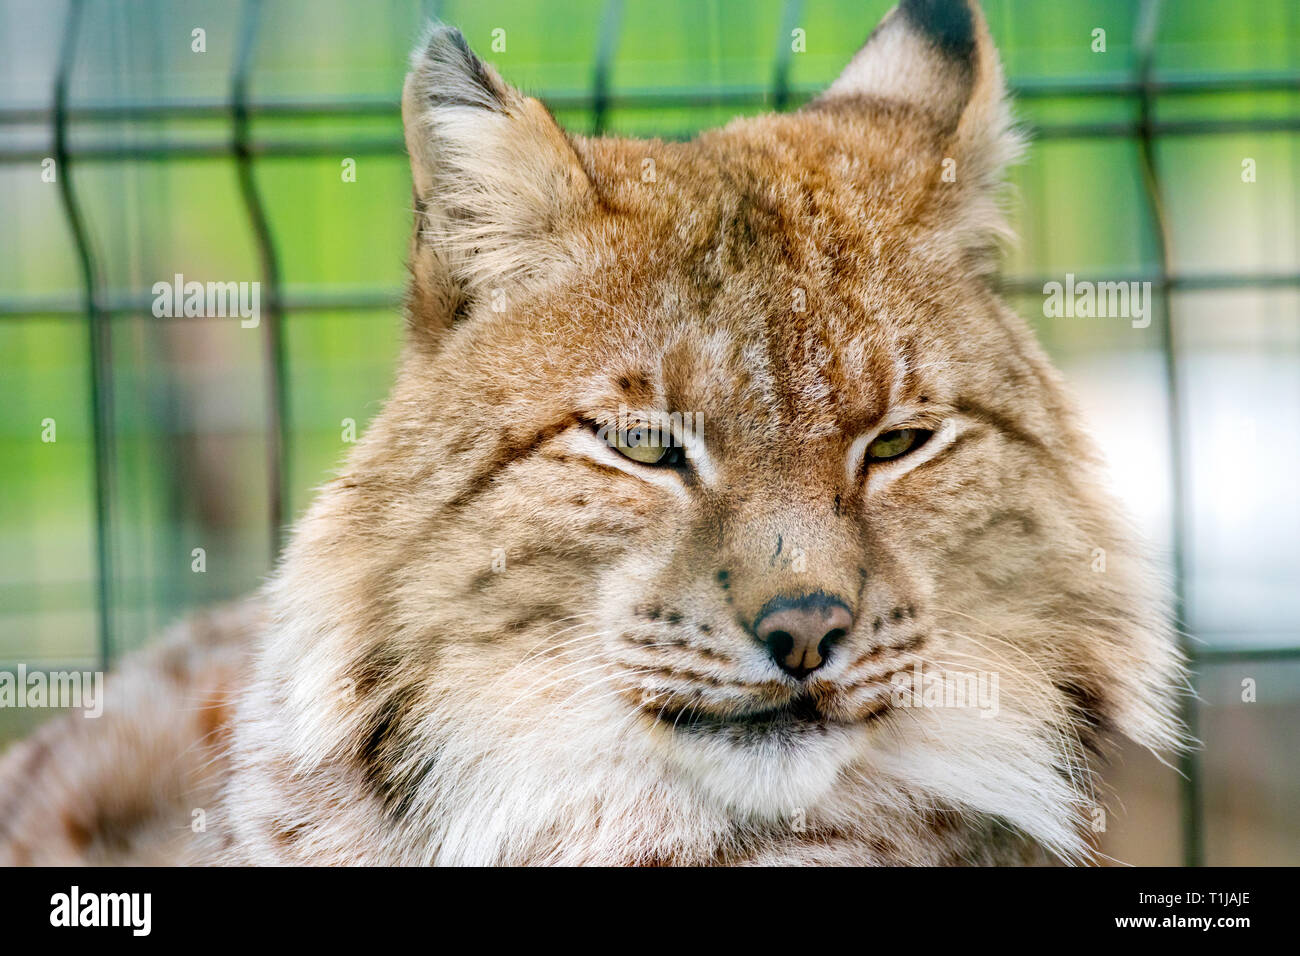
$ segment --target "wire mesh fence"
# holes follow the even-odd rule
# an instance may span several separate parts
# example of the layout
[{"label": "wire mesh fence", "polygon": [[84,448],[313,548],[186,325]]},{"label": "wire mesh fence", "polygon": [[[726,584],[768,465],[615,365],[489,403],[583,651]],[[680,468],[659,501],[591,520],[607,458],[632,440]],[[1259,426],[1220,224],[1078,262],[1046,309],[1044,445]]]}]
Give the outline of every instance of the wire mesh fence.
[{"label": "wire mesh fence", "polygon": [[[244,538],[219,553],[263,573],[282,546],[285,529],[341,446],[321,436],[365,413],[340,416],[328,400],[338,375],[311,376],[313,357],[353,345],[369,353],[369,388],[350,399],[352,409],[374,407],[395,347],[394,316],[400,297],[404,160],[396,103],[404,49],[427,16],[456,21],[511,80],[532,87],[564,123],[580,131],[683,136],[739,113],[795,108],[820,90],[889,3],[872,3],[649,4],[611,0],[588,3],[311,5],[248,0],[217,12],[205,5],[133,5],[70,0],[34,18],[52,28],[0,108],[0,165],[10,190],[35,191],[41,168],[53,168],[57,200],[15,201],[14,219],[61,238],[32,240],[66,267],[47,287],[11,276],[0,290],[0,324],[32,330],[5,342],[39,374],[41,356],[76,354],[83,378],[63,407],[85,420],[88,507],[60,520],[87,530],[86,581],[98,659],[105,668],[169,614],[257,583],[241,571],[204,592],[182,584],[189,569],[161,572],[151,549],[189,556],[198,491],[168,492],[198,479],[183,459],[233,455],[262,525],[257,545]],[[1065,5],[991,1],[984,4],[1042,165],[1021,174],[1027,252],[1014,253],[1000,283],[1059,357],[1115,347],[1102,334],[1044,320],[1040,308],[1045,285],[1063,274],[1151,283],[1156,310],[1138,349],[1164,442],[1147,483],[1161,484],[1149,519],[1170,556],[1177,609],[1194,667],[1300,658],[1293,599],[1276,596],[1295,581],[1294,500],[1274,512],[1284,551],[1271,554],[1264,612],[1242,625],[1202,597],[1225,589],[1192,541],[1216,484],[1202,472],[1200,314],[1206,302],[1252,302],[1244,348],[1279,352],[1293,376],[1300,311],[1296,237],[1296,133],[1300,131],[1300,13],[1292,2],[1241,4],[1227,24],[1217,3],[1124,2]],[[188,177],[177,190],[222,180],[223,213],[169,231],[199,245],[216,233],[244,235],[236,272],[261,282],[261,323],[232,354],[239,388],[254,391],[261,418],[254,437],[223,448],[177,448],[205,394],[129,373],[162,326],[188,320],[153,316],[154,292],[137,278],[163,274],[168,248],[152,248],[145,264],[128,254],[148,225],[116,237],[90,199],[131,187],[131,175]],[[335,264],[347,282],[313,281],[295,233],[314,228],[302,207],[325,201],[310,192],[351,159],[395,207],[366,237],[384,235],[383,254]],[[1196,195],[1184,151],[1213,152],[1222,141],[1225,182],[1246,186],[1244,161],[1271,163],[1268,210],[1249,207],[1247,229],[1269,222],[1269,250],[1202,256],[1200,233],[1191,229],[1193,255],[1178,255]],[[6,558],[6,654],[32,658],[19,633],[40,618],[62,629],[87,619],[52,614],[78,601],[49,583],[78,577],[26,564],[17,545]],[[1201,757],[1182,757],[1182,848],[1189,865],[1205,860]],[[153,47],[174,48],[137,88],[95,89],[96,77]],[[1056,220],[1050,197],[1072,186],[1084,192],[1098,176],[1119,210],[1091,221],[1077,204]],[[289,69],[275,52],[334,13],[336,41]],[[200,340],[165,348],[160,363],[206,373]],[[179,496],[146,534],[125,502]],[[209,62],[189,79],[173,59],[195,53],[200,30]],[[330,67],[328,52],[353,44],[365,51],[345,72]],[[1225,34],[1223,63],[1198,62],[1215,31]],[[11,540],[33,518],[15,511],[4,521]],[[8,477],[14,499],[33,490],[16,487],[24,464],[15,457]],[[1082,246],[1076,236],[1089,230],[1120,249]],[[85,654],[60,643],[36,642],[50,656]],[[1042,174],[1069,150],[1069,176]],[[7,11],[11,27],[33,14],[14,3]],[[1284,421],[1296,422],[1300,400],[1290,391]],[[1195,733],[1201,716],[1191,700],[1185,717]],[[135,394],[153,388],[165,391],[131,407]]]}]

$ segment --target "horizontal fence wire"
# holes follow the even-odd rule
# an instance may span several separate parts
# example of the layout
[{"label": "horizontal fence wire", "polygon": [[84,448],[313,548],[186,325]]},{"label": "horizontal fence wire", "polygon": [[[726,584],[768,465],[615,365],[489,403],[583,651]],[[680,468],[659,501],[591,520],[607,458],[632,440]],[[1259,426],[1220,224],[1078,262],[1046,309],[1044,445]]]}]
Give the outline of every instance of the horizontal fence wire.
[{"label": "horizontal fence wire", "polygon": [[[1139,99],[1145,94],[1154,98],[1226,93],[1300,92],[1300,73],[1269,71],[1208,76],[1200,74],[1178,78],[1152,78],[1146,85],[1136,79],[1082,76],[1073,78],[1017,78],[1009,81],[1010,92],[1019,101],[1105,97]],[[778,56],[772,84],[657,88],[601,89],[544,91],[538,95],[555,111],[592,111],[600,101],[610,108],[673,108],[712,105],[738,107],[775,106],[782,99],[785,72]],[[88,98],[67,108],[70,121],[113,122],[142,119],[195,118],[229,116],[232,102],[226,98],[130,99],[97,100]],[[267,118],[294,118],[332,116],[368,116],[396,114],[397,96],[369,95],[317,100],[268,96],[249,99],[250,114]],[[0,106],[0,124],[16,125],[49,122],[53,108],[45,106]],[[785,88],[783,105],[792,107],[808,101],[824,90],[824,85],[806,84]],[[1055,124],[1045,129],[1132,129],[1134,124]],[[1256,129],[1258,123],[1300,123],[1300,118],[1278,117],[1240,120],[1248,129]],[[1208,125],[1215,121],[1185,120],[1156,123],[1155,131],[1185,128],[1185,124]],[[594,70],[592,75],[608,77],[610,51],[597,56],[596,64],[605,62],[604,71]],[[616,37],[602,33],[602,45],[615,42]]]},{"label": "horizontal fence wire", "polygon": [[[339,155],[401,155],[406,147],[400,135],[356,137],[335,140],[269,136],[250,140],[246,147],[253,157],[303,157]],[[81,145],[70,151],[79,158],[97,161],[168,161],[175,158],[219,158],[232,156],[232,148],[227,142],[173,140],[148,143],[102,143]],[[1151,120],[1147,125],[1152,135],[1160,138],[1278,132],[1300,132],[1300,117],[1279,117]],[[1031,140],[1108,139],[1132,139],[1142,134],[1143,124],[1138,121],[1108,121],[1042,124],[1024,123],[1023,128]],[[581,108],[593,113],[593,128],[611,110],[625,107],[660,108],[720,105],[716,97],[703,92],[692,98],[648,98],[642,101],[585,99]],[[49,147],[41,145],[0,145],[0,163],[29,163],[49,156]],[[90,114],[77,121],[110,121],[113,110],[106,108],[103,114]],[[264,108],[249,104],[248,115],[268,118],[273,115]],[[665,135],[669,139],[684,139],[694,134],[693,129]],[[775,97],[766,97],[743,105],[771,106]],[[794,106],[806,102],[812,97],[802,94],[790,96]],[[385,114],[397,115],[397,102],[388,101]],[[306,117],[319,114],[306,110],[294,115]],[[229,114],[232,108],[226,103],[222,111]],[[165,118],[166,114],[158,113],[149,118]]]},{"label": "horizontal fence wire", "polygon": [[[1238,290],[1283,290],[1300,288],[1300,272],[1274,272],[1254,274],[1224,273],[1202,273],[1182,275],[1140,271],[1135,272],[1109,271],[1104,276],[1085,273],[1075,274],[1076,281],[1110,281],[1148,283],[1159,292],[1229,291]],[[315,312],[341,310],[370,311],[390,310],[401,305],[403,290],[398,286],[327,290],[268,291],[262,301],[279,305],[285,312]],[[80,318],[86,315],[84,300],[63,294],[9,295],[0,296],[0,319],[47,318],[66,316]],[[144,318],[170,323],[197,320],[192,316],[152,317],[151,307],[155,297],[151,292],[107,292],[100,294],[100,309],[108,315],[142,314]],[[1046,283],[1060,279],[1054,275],[1002,277],[994,282],[995,290],[1004,295],[1041,294]]]},{"label": "horizontal fence wire", "polygon": [[[75,247],[82,285],[81,296],[0,294],[0,318],[75,316],[86,318],[90,353],[90,397],[93,432],[96,599],[101,665],[108,667],[113,657],[113,427],[109,317],[121,314],[149,314],[150,295],[108,292],[103,287],[72,173],[78,161],[167,161],[189,157],[226,157],[236,162],[241,192],[267,290],[263,356],[268,394],[267,465],[271,499],[269,541],[273,556],[281,547],[288,478],[288,410],[283,320],[286,312],[334,310],[388,311],[400,304],[401,289],[287,292],[281,284],[278,251],[255,175],[255,160],[262,157],[404,153],[401,136],[347,137],[336,141],[253,135],[253,118],[277,118],[397,116],[397,100],[386,96],[312,100],[249,96],[249,76],[260,23],[261,0],[245,0],[230,98],[67,102],[86,0],[70,0],[52,105],[0,107],[0,126],[46,126],[49,144],[0,144],[0,164],[55,158],[63,212]],[[1014,95],[1024,101],[1105,97],[1134,101],[1138,114],[1133,120],[1032,124],[1026,130],[1037,139],[1131,138],[1138,144],[1144,197],[1157,249],[1158,271],[1138,271],[1123,279],[1148,282],[1165,293],[1217,289],[1292,289],[1300,287],[1300,270],[1255,274],[1175,274],[1155,142],[1164,137],[1300,131],[1300,116],[1166,120],[1154,116],[1157,99],[1218,93],[1300,92],[1300,73],[1250,72],[1222,76],[1153,74],[1161,14],[1160,0],[1142,0],[1137,13],[1137,68],[1132,78],[1021,79],[1011,84]],[[589,90],[542,92],[551,109],[588,113],[593,134],[605,133],[611,110],[704,106],[791,108],[811,100],[822,88],[790,84],[790,46],[784,39],[802,11],[801,0],[784,2],[770,84],[726,87],[611,89],[611,71],[623,17],[623,0],[607,0],[603,8]],[[1158,323],[1168,405],[1173,547],[1177,620],[1185,629],[1187,528],[1182,395],[1173,307],[1168,294],[1160,296]],[[230,118],[231,136],[213,142],[168,140],[144,144],[100,143],[71,146],[69,125],[182,118]],[[1202,771],[1195,752],[1180,759],[1184,863],[1199,866],[1204,856]],[[1300,659],[1300,646],[1199,648],[1185,640],[1185,650],[1193,664]],[[1001,277],[998,289],[1009,294],[1039,293],[1050,277]],[[1200,722],[1196,700],[1190,697],[1183,716],[1193,733]]]}]

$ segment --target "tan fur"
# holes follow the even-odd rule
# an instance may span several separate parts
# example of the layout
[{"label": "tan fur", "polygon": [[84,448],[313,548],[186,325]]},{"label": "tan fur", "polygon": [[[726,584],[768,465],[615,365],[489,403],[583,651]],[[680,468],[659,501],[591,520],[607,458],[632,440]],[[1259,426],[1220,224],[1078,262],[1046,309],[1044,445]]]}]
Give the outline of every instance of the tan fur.
[{"label": "tan fur", "polygon": [[105,681],[103,715],[94,718],[75,713],[46,724],[29,738],[11,747],[0,760],[0,865],[105,865],[198,862],[213,858],[206,827],[208,815],[216,815],[218,787],[224,774],[233,703],[251,644],[264,625],[256,601],[199,614],[177,626],[154,647],[134,657]]},{"label": "tan fur", "polygon": [[[1169,700],[1180,673],[1158,586],[1115,503],[1101,490],[1097,462],[1059,378],[1025,328],[988,289],[1003,167],[1017,152],[997,59],[977,10],[969,58],[945,49],[896,10],[825,96],[796,113],[739,120],[687,143],[570,137],[440,27],[417,53],[403,103],[416,192],[408,346],[391,400],[298,528],[266,600],[270,615],[238,707],[220,818],[223,861],[350,863],[977,863],[1086,858],[1094,795],[1089,756],[1112,731],[1159,749],[1177,742]],[[749,633],[757,612],[774,595],[842,594],[856,617],[851,635],[806,686],[823,720],[759,735],[729,719],[793,700],[799,692]],[[595,435],[620,409],[701,413],[705,425],[689,468],[656,470],[624,459]],[[890,676],[916,667],[996,672],[1002,693],[996,719],[965,708],[902,709],[889,703]],[[880,467],[855,465],[871,436],[903,425],[934,429],[936,437],[912,455]],[[1091,569],[1095,548],[1106,551],[1106,573]],[[944,159],[955,160],[956,183],[942,181]]]}]

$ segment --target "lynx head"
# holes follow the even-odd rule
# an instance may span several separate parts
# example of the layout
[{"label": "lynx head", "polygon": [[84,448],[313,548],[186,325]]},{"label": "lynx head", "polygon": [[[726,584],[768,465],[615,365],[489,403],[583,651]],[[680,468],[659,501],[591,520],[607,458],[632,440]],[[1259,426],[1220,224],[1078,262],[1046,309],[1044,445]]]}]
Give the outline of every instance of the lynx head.
[{"label": "lynx head", "polygon": [[822,96],[793,113],[741,119],[686,143],[575,137],[477,58],[456,30],[437,26],[415,54],[402,101],[416,206],[406,352],[392,399],[299,530],[275,591],[282,626],[262,665],[288,724],[279,744],[299,773],[330,772],[376,822],[371,836],[408,861],[813,859],[833,846],[864,862],[978,858],[1007,831],[1068,858],[1083,855],[1092,794],[1087,755],[1110,730],[1157,748],[1175,740],[1168,699],[1179,668],[1159,595],[1126,525],[1098,484],[1098,464],[1054,369],[989,286],[1004,168],[1018,153],[1000,67],[979,8],[957,0],[903,0]]}]

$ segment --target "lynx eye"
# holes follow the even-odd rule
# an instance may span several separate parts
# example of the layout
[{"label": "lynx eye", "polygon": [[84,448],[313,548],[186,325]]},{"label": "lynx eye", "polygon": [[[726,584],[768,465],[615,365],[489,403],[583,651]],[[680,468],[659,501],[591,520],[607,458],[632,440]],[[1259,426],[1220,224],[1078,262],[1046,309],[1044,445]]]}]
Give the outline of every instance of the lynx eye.
[{"label": "lynx eye", "polygon": [[622,455],[641,464],[652,465],[667,465],[676,463],[680,449],[674,446],[670,435],[649,425],[641,424],[622,430],[605,432],[605,439],[608,444]]},{"label": "lynx eye", "polygon": [[875,438],[866,448],[866,457],[868,461],[887,461],[898,458],[919,447],[928,440],[932,432],[924,429],[902,428],[883,433]]}]

